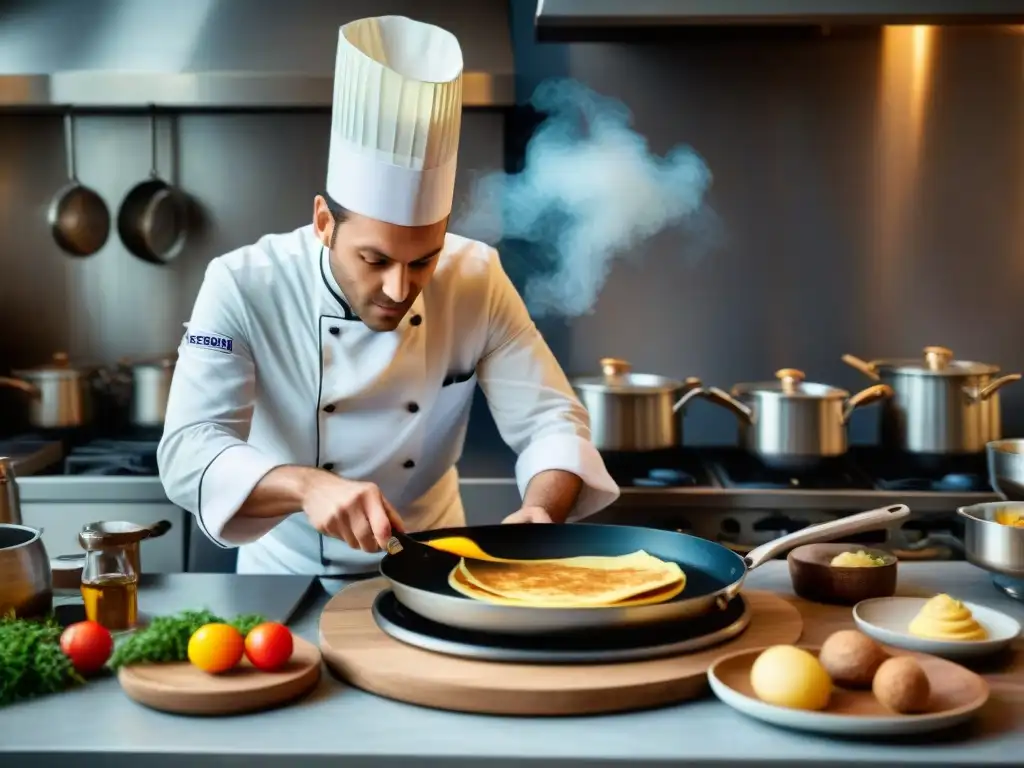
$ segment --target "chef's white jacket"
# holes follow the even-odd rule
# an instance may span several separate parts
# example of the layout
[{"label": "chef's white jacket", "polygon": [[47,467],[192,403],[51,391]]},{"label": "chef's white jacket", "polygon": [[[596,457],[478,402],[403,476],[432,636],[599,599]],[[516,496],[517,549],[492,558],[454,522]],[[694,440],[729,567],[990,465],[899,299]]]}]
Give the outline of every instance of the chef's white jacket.
[{"label": "chef's white jacket", "polygon": [[194,514],[209,539],[224,547],[240,546],[238,571],[338,575],[374,570],[381,555],[357,552],[338,539],[320,536],[301,513],[266,520],[236,517],[237,511],[264,475],[281,464],[320,467],[349,479],[376,482],[412,531],[464,525],[455,464],[463,448],[473,391],[480,384],[503,439],[517,452],[516,477],[521,495],[537,473],[555,468],[578,474],[585,484],[570,519],[579,519],[610,505],[620,493],[590,440],[589,418],[503,269],[494,248],[448,233],[434,276],[395,331],[374,333],[353,314],[329,268],[329,255],[308,226],[287,234],[269,236],[210,262],[179,349],[158,456],[160,476],[169,499]]}]

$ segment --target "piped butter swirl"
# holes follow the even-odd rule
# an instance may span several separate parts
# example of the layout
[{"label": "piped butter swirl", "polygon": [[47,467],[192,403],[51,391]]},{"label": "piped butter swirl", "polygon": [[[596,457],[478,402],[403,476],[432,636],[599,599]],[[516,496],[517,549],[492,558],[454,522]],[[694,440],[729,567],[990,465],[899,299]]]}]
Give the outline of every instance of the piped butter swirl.
[{"label": "piped butter swirl", "polygon": [[911,634],[921,638],[937,640],[970,641],[986,640],[988,633],[977,621],[970,610],[960,601],[953,598],[946,594],[939,594],[927,601],[918,614],[910,624],[908,629]]}]

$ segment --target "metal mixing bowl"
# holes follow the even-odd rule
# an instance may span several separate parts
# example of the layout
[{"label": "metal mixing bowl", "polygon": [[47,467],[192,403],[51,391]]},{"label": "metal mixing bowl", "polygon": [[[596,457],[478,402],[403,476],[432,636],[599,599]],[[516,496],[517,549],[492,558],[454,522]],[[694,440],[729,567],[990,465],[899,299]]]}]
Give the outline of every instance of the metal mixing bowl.
[{"label": "metal mixing bowl", "polygon": [[963,518],[965,527],[964,536],[965,556],[969,562],[987,571],[1017,579],[1024,579],[1024,528],[1010,526],[994,521],[997,511],[1010,509],[1024,515],[1024,503],[1007,501],[977,504],[959,508],[957,513]]},{"label": "metal mixing bowl", "polygon": [[1011,510],[1024,514],[1024,439],[1007,439],[989,442],[986,447],[990,484],[1006,501],[977,504],[959,508],[958,513],[963,520],[965,555],[969,562],[987,571],[1018,580],[1024,579],[1024,528],[1009,526],[996,522],[996,514],[1002,510]]}]

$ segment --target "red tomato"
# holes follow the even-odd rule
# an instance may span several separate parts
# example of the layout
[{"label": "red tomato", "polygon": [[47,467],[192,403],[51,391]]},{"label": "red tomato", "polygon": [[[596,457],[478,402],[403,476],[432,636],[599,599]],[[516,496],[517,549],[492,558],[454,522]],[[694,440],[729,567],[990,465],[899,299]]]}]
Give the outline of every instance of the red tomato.
[{"label": "red tomato", "polygon": [[71,661],[76,670],[83,675],[91,674],[101,669],[111,655],[113,648],[113,640],[110,632],[99,623],[92,621],[83,621],[68,626],[63,632],[60,639],[61,650]]},{"label": "red tomato", "polygon": [[254,667],[266,671],[273,671],[281,668],[291,658],[293,651],[293,638],[289,629],[281,624],[272,622],[268,622],[256,626],[247,635],[245,639],[245,654]]}]

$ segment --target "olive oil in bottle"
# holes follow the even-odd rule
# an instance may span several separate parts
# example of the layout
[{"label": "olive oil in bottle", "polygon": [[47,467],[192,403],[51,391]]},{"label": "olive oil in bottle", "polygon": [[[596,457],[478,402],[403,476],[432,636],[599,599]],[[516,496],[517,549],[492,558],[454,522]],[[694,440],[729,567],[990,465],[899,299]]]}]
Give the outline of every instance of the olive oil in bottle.
[{"label": "olive oil in bottle", "polygon": [[98,623],[110,630],[122,630],[132,628],[137,622],[137,579],[134,574],[115,573],[104,574],[87,581],[83,578],[81,589],[87,619]]},{"label": "olive oil in bottle", "polygon": [[135,626],[137,619],[138,587],[138,577],[124,543],[113,536],[105,536],[89,531],[83,531],[78,538],[86,552],[86,560],[82,571],[81,589],[87,618],[98,623],[112,631],[129,629]]}]

